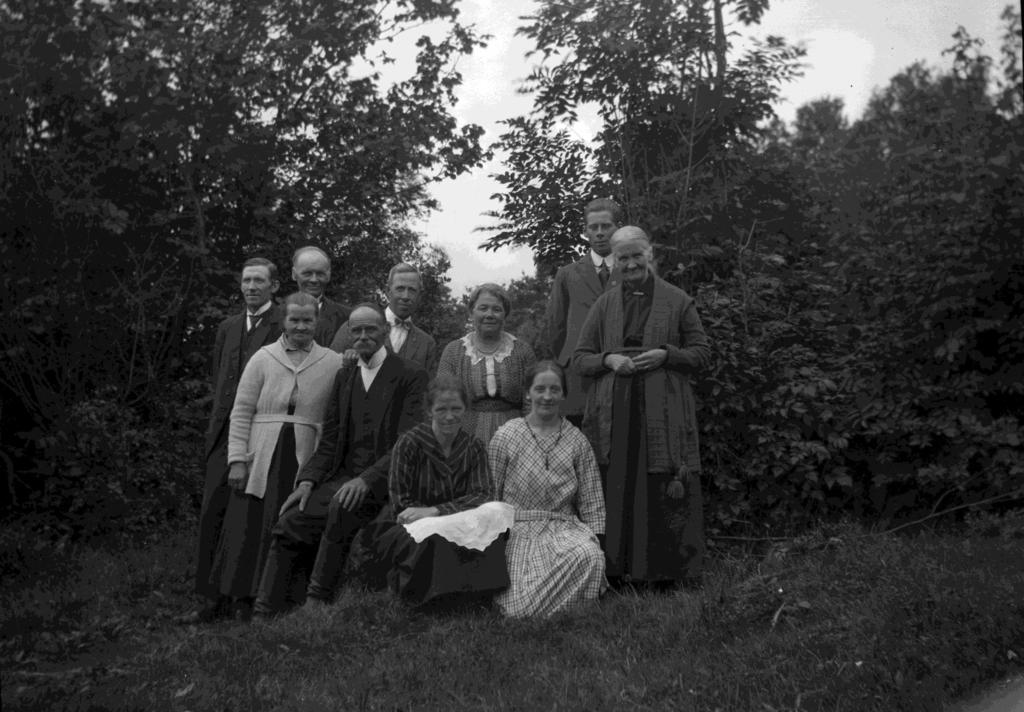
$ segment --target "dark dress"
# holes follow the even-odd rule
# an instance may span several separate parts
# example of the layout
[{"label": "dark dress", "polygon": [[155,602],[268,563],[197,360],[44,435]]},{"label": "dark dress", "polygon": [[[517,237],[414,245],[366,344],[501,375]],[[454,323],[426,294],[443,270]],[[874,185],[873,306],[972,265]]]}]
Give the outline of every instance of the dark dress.
[{"label": "dark dress", "polygon": [[282,427],[272,458],[268,473],[266,491],[263,499],[232,489],[225,516],[223,534],[216,552],[212,569],[220,594],[238,598],[254,597],[258,587],[271,538],[271,531],[281,505],[294,488],[298,465],[295,454],[296,450],[294,426],[286,422]]},{"label": "dark dress", "polygon": [[[605,546],[608,578],[652,582],[696,582],[701,576],[704,543],[699,451],[694,398],[689,378],[707,365],[711,352],[692,299],[685,292],[651,275],[641,285],[619,287],[600,296],[585,320],[574,356],[574,365],[594,381],[588,391],[583,427],[593,445],[604,479],[607,513]],[[604,357],[611,352],[632,356],[652,348],[666,349],[666,359],[659,368],[630,375],[616,375],[604,365]]]},{"label": "dark dress", "polygon": [[389,477],[389,503],[376,523],[364,530],[369,546],[371,582],[386,586],[408,603],[415,605],[484,597],[508,586],[504,554],[508,533],[500,536],[482,551],[461,546],[433,533],[417,543],[406,527],[394,521],[398,514],[409,507],[438,507],[441,516],[470,510],[491,499],[491,486],[485,449],[479,441],[464,431],[458,433],[447,457],[429,424],[420,424],[406,432],[399,440],[393,452]]},{"label": "dark dress", "polygon": [[231,490],[222,528],[214,553],[208,584],[221,595],[248,600],[256,595],[272,540],[272,530],[283,502],[293,490],[298,467],[314,452],[329,395],[327,387],[337,374],[342,359],[340,355],[314,344],[298,365],[292,362],[286,337],[282,336],[277,343],[265,347],[252,358],[243,373],[232,412],[228,458],[230,462],[247,462],[249,477],[244,491]]}]

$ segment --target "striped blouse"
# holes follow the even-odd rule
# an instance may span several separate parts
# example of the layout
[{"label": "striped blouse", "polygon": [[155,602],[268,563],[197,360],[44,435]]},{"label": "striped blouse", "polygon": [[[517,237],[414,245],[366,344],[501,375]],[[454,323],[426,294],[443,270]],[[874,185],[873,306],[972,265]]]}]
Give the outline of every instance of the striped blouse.
[{"label": "striped blouse", "polygon": [[461,429],[452,444],[450,455],[446,457],[429,424],[418,424],[400,437],[392,453],[389,477],[389,495],[392,512],[396,515],[408,507],[438,507],[442,516],[473,508],[492,499],[492,490],[485,447],[478,440]]}]

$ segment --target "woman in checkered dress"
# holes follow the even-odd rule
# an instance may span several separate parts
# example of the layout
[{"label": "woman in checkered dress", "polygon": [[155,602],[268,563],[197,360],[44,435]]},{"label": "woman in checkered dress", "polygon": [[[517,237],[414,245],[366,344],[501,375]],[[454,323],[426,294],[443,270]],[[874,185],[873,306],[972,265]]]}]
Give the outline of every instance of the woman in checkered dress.
[{"label": "woman in checkered dress", "polygon": [[559,407],[565,396],[565,372],[554,361],[540,361],[528,376],[524,387],[532,410],[524,417],[509,421],[496,432],[487,450],[497,498],[516,507],[515,523],[505,551],[511,586],[494,599],[501,612],[513,617],[545,616],[598,598],[606,587],[604,557],[601,541],[605,525],[605,507],[596,460],[592,448],[581,432],[559,415]]}]

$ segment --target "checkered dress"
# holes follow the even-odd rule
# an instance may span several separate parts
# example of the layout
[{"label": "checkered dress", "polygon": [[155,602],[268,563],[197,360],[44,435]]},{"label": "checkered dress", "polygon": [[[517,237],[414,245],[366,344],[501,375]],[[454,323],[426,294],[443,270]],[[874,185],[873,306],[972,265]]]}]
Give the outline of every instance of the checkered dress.
[{"label": "checkered dress", "polygon": [[556,433],[534,439],[524,419],[518,418],[508,422],[496,432],[487,450],[497,498],[516,507],[516,522],[508,542],[506,557],[511,585],[494,600],[505,614],[513,617],[544,616],[597,598],[606,587],[604,555],[595,535],[605,532],[605,508],[595,456],[588,441],[577,428],[563,420],[561,441]]}]

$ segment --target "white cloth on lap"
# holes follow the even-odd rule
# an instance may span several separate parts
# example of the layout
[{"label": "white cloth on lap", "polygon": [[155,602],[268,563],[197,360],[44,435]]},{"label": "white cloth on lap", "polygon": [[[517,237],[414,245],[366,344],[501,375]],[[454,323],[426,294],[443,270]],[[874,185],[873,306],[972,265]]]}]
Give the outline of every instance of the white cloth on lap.
[{"label": "white cloth on lap", "polygon": [[473,509],[443,516],[422,518],[404,527],[417,544],[436,533],[448,541],[466,548],[482,551],[495,541],[501,533],[507,531],[513,526],[515,519],[515,508],[505,502],[488,502]]}]

